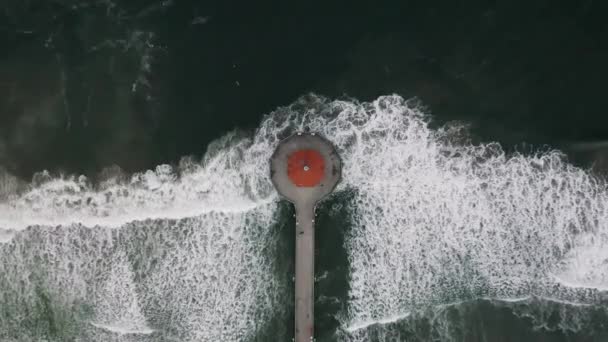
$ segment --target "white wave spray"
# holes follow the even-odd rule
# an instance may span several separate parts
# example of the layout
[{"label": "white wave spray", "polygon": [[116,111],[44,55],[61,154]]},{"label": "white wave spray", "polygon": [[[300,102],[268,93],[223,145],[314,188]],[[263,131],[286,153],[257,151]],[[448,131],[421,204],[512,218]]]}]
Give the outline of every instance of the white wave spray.
[{"label": "white wave spray", "polygon": [[264,324],[285,310],[276,302],[284,299],[283,284],[274,278],[274,251],[277,239],[271,228],[275,221],[276,197],[264,169],[272,149],[265,141],[257,142],[231,134],[212,145],[201,163],[185,162],[177,169],[166,166],[125,179],[114,177],[94,186],[83,177],[51,177],[43,173],[21,194],[12,194],[0,206],[1,226],[12,234],[0,246],[0,302],[5,310],[0,311],[0,339],[4,341],[29,341],[44,338],[54,342],[75,339],[90,341],[237,341],[251,339],[264,329]]}]

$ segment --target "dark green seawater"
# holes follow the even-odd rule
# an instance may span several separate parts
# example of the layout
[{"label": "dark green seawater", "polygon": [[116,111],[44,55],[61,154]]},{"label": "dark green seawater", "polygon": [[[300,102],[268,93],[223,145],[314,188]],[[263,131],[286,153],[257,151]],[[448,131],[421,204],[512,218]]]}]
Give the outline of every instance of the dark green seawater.
[{"label": "dark green seawater", "polygon": [[149,1],[7,0],[0,7],[0,341],[126,341],[291,341],[293,329],[294,208],[277,197],[268,179],[268,159],[279,140],[298,130],[316,131],[334,142],[344,161],[344,177],[336,192],[317,207],[315,320],[317,341],[608,341],[608,191],[605,180],[608,120],[604,92],[608,71],[608,6],[602,1],[470,1],[450,4],[438,1],[326,2]]}]

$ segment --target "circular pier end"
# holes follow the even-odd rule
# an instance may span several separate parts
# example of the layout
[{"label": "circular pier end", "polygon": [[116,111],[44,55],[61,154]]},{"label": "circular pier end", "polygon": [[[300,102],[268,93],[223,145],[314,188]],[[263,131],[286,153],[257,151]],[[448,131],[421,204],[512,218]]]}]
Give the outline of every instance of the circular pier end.
[{"label": "circular pier end", "polygon": [[271,179],[279,194],[293,203],[312,205],[333,191],[341,176],[341,161],[333,145],[327,140],[316,134],[302,133],[297,133],[280,142],[271,159]]}]

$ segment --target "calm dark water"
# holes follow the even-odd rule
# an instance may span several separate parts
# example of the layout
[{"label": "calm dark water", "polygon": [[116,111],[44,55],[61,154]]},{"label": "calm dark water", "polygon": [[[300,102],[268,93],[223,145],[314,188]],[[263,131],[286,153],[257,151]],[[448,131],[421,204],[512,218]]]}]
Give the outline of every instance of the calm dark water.
[{"label": "calm dark water", "polygon": [[[288,130],[259,131],[267,124],[268,115],[278,107],[296,103],[286,112],[306,112],[306,107],[325,113],[321,128],[328,126],[327,133],[349,157],[346,162],[358,162],[353,146],[390,148],[382,137],[409,131],[398,123],[358,144],[342,137],[350,132],[338,123],[329,105],[307,93],[351,103],[396,94],[404,98],[417,98],[428,116],[430,132],[453,122],[469,127],[465,138],[472,143],[498,142],[507,153],[522,151],[526,155],[559,147],[568,154],[564,158],[584,168],[595,164],[601,174],[607,148],[603,142],[608,138],[605,81],[608,78],[608,2],[586,1],[471,1],[461,4],[436,1],[384,1],[385,2],[5,1],[0,5],[0,170],[10,182],[0,178],[0,189],[34,189],[36,194],[16,199],[0,194],[7,204],[1,231],[34,225],[1,246],[0,302],[11,308],[0,314],[0,336],[8,341],[100,339],[110,341],[226,340],[254,339],[257,341],[291,340],[292,300],[293,209],[287,203],[259,204],[271,197],[263,186],[256,189],[246,161],[260,160],[255,148],[272,149],[273,140],[298,127],[295,114]],[[316,297],[318,341],[608,341],[605,278],[588,277],[588,288],[575,292],[564,285],[515,285],[506,281],[507,295],[478,279],[494,276],[481,256],[468,256],[466,249],[481,246],[458,242],[449,263],[463,265],[457,276],[432,269],[433,257],[407,265],[439,282],[436,288],[392,277],[403,270],[389,262],[374,265],[352,266],[367,254],[372,261],[378,252],[376,240],[386,238],[388,242],[404,238],[389,228],[399,224],[425,227],[426,216],[445,217],[442,223],[451,228],[451,215],[429,209],[416,218],[397,214],[407,208],[423,211],[427,202],[442,201],[422,195],[423,201],[402,207],[394,203],[407,203],[405,192],[359,188],[346,179],[345,187],[319,207]],[[570,228],[576,234],[591,233],[601,252],[607,222],[602,214],[605,189],[561,163],[556,178],[574,189],[562,187],[563,204],[548,204],[555,211],[577,208],[572,215],[581,219]],[[185,203],[206,194],[201,206],[216,207],[222,213],[236,201],[205,182],[222,184],[223,177],[262,207],[245,214],[158,214],[152,209],[131,215],[135,202],[174,203],[183,194]],[[177,176],[192,175],[190,186],[168,185],[158,196],[156,183],[172,185],[175,180],[161,172],[135,185],[128,185],[128,174],[179,162],[185,155],[200,159],[207,150],[227,157],[225,170],[220,167],[190,172],[187,166],[178,167]],[[244,249],[217,250],[238,258],[260,261],[267,268],[233,274],[234,283],[269,282],[269,287],[234,285],[206,245],[208,237],[196,235],[197,227],[214,227],[212,238],[231,247],[232,237],[245,239]],[[556,243],[556,257],[561,262],[573,246],[563,246],[532,228],[526,239],[513,238],[520,249],[507,244],[513,260],[544,273],[545,257],[525,257]],[[132,328],[140,333],[97,332],[83,321],[108,322],[110,316],[137,323]],[[84,174],[90,178],[84,190],[57,190],[48,185],[60,174]],[[116,293],[117,298],[141,296],[137,310],[109,301],[107,309],[95,292]],[[247,148],[213,142],[229,133],[249,138]],[[98,288],[128,278],[111,264],[127,265],[134,281],[119,288]],[[496,226],[527,227],[517,220],[525,201]],[[554,212],[534,212],[547,220],[539,228],[562,225]],[[207,267],[212,270],[203,280],[186,280],[188,274]],[[512,185],[522,179],[541,182],[535,172],[514,175]],[[267,304],[257,311],[238,298],[254,298]],[[120,226],[109,238],[91,227]],[[166,302],[168,281],[177,281],[175,298]],[[69,285],[78,301],[65,298],[57,289]],[[358,285],[357,276],[378,281],[376,291],[368,285]],[[463,232],[463,241],[498,241]],[[119,191],[98,182],[119,177]],[[468,202],[469,198],[445,195],[446,203]],[[464,226],[475,224],[476,211],[462,219]],[[608,260],[600,251],[580,259]],[[244,227],[243,232],[221,233],[222,227]],[[394,260],[411,260],[413,255],[396,252]],[[49,169],[51,176],[35,175],[33,186],[28,188],[32,175]],[[412,310],[402,310],[401,296],[411,302]],[[496,257],[497,269],[512,258]],[[245,227],[262,230],[258,240]],[[224,323],[230,321],[249,321],[243,327]],[[390,165],[398,156],[382,159],[379,152],[377,158]],[[222,300],[192,293],[208,291]],[[182,254],[171,249],[177,245],[191,252]],[[102,221],[116,214],[119,224]],[[143,323],[155,333],[141,334]],[[443,179],[446,189],[459,182]],[[78,247],[57,243],[63,237]],[[197,319],[204,316],[217,316],[217,321]],[[281,111],[268,117],[280,122]],[[394,279],[396,291],[384,279]],[[484,274],[465,274],[469,268]],[[47,257],[67,253],[64,259]],[[270,272],[266,279],[256,272]],[[369,300],[356,295],[368,293]]]}]

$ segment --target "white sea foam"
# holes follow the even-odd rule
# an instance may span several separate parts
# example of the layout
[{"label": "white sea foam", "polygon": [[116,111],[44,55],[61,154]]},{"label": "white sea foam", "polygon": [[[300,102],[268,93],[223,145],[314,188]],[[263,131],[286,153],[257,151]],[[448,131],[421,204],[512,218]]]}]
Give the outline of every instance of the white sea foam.
[{"label": "white sea foam", "polygon": [[169,165],[162,165],[153,170],[136,174],[124,180],[117,177],[108,179],[94,187],[84,176],[51,177],[46,171],[36,176],[37,180],[18,195],[13,195],[10,200],[0,203],[0,228],[20,230],[32,225],[60,225],[78,223],[88,226],[100,225],[110,227],[119,227],[124,224],[136,220],[190,217],[209,212],[246,212],[277,200],[266,172],[258,171],[267,169],[267,161],[272,151],[271,146],[263,142],[252,144],[251,139],[237,139],[232,133],[214,143],[209,154],[199,163],[184,161],[181,166],[175,169]]},{"label": "white sea foam", "polygon": [[[231,135],[212,144],[201,163],[185,162],[176,170],[165,166],[124,179],[120,177],[111,178],[100,184],[92,185],[83,177],[67,177],[53,178],[43,174],[23,192],[9,196],[0,206],[3,243],[0,247],[0,306],[11,309],[0,313],[0,341],[19,335],[21,341],[37,340],[47,332],[61,330],[55,340],[177,341],[233,341],[250,339],[257,334],[274,315],[280,315],[285,308],[278,305],[285,296],[282,283],[274,279],[276,237],[272,233],[277,198],[265,171],[272,148],[266,140],[257,141]],[[54,326],[43,325],[50,320],[44,315],[50,315]],[[36,329],[29,328],[26,322],[32,322]]]},{"label": "white sea foam", "polygon": [[576,288],[593,288],[602,291],[608,291],[608,249],[603,239],[596,232],[592,232],[583,237],[580,246],[569,251],[561,262],[554,274],[554,279],[559,283],[565,286]]},{"label": "white sea foam", "polygon": [[118,252],[112,259],[111,264],[113,265],[108,271],[107,277],[97,284],[96,289],[92,294],[97,300],[93,301],[96,309],[95,322],[90,323],[97,327],[121,334],[151,334],[154,330],[148,327],[140,305],[136,285],[133,278],[134,274],[130,269],[128,261],[124,252]]},{"label": "white sea foam", "polygon": [[125,323],[117,323],[108,325],[96,323],[90,323],[94,326],[98,328],[104,329],[110,332],[120,334],[118,335],[133,334],[142,334],[146,335],[150,334],[155,331],[146,327],[141,327],[136,325],[131,322],[127,322]]},{"label": "white sea foam", "polygon": [[363,322],[360,322],[344,328],[345,332],[351,333],[355,332],[359,330],[365,329],[373,325],[383,325],[397,322],[406,318],[412,315],[408,312],[400,315],[389,317],[382,318],[375,320]]},{"label": "white sea foam", "polygon": [[14,234],[14,231],[0,228],[0,243],[4,243],[10,241],[12,238]]}]

